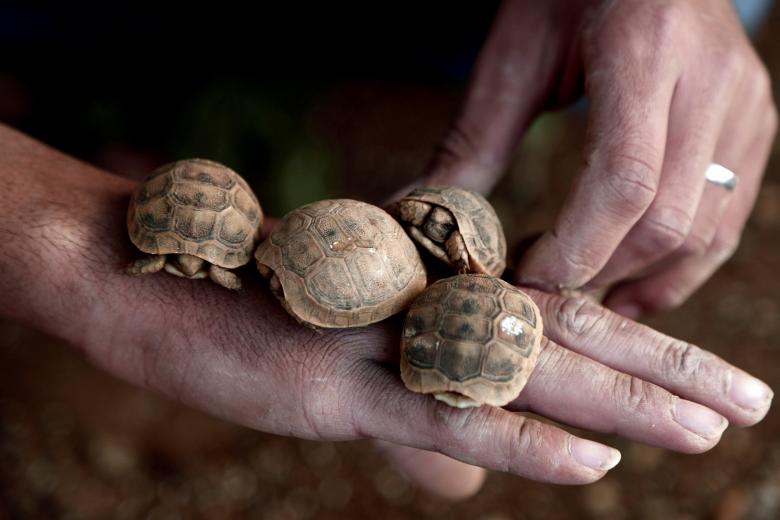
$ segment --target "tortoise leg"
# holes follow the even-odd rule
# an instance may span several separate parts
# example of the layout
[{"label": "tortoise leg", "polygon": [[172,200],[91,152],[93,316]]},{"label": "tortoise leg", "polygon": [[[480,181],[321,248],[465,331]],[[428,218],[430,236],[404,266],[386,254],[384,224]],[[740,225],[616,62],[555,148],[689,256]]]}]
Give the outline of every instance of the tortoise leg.
[{"label": "tortoise leg", "polygon": [[148,255],[129,264],[126,269],[127,274],[136,276],[138,275],[154,273],[162,270],[166,262],[166,255]]},{"label": "tortoise leg", "polygon": [[424,202],[412,200],[403,200],[398,205],[398,212],[401,220],[413,226],[421,226],[424,222],[427,215],[431,212],[432,208],[430,204]]},{"label": "tortoise leg", "polygon": [[266,265],[258,262],[257,267],[260,273],[268,282],[269,288],[276,298],[283,302],[284,302],[285,298],[281,283],[275,272]]},{"label": "tortoise leg", "polygon": [[469,258],[465,243],[462,236],[458,230],[454,230],[446,241],[445,246],[449,262],[458,269],[459,273],[462,274],[469,272]]},{"label": "tortoise leg", "polygon": [[257,262],[257,268],[261,275],[264,279],[269,280],[273,274],[273,272],[269,267],[264,264]]},{"label": "tortoise leg", "polygon": [[228,289],[237,290],[241,288],[241,282],[237,275],[225,269],[212,264],[209,269],[208,274],[209,278],[214,282]]},{"label": "tortoise leg", "polygon": [[270,289],[277,299],[281,300],[285,299],[282,285],[278,277],[275,273],[271,273],[269,279],[269,287]]},{"label": "tortoise leg", "polygon": [[407,230],[414,240],[436,257],[446,263],[451,263],[447,253],[437,244],[430,239],[417,227],[411,227]]},{"label": "tortoise leg", "polygon": [[[285,297],[282,285],[277,275],[266,266],[262,266],[266,269],[261,269],[261,273],[268,279],[270,289],[273,295],[278,299],[282,306],[298,323],[321,334],[322,330],[318,327],[299,318],[297,314],[290,308],[286,298]],[[259,267],[262,264],[258,264]]]},{"label": "tortoise leg", "polygon": [[429,214],[423,227],[424,234],[435,242],[444,243],[451,233],[457,229],[454,217],[451,212],[441,207],[436,206]]}]

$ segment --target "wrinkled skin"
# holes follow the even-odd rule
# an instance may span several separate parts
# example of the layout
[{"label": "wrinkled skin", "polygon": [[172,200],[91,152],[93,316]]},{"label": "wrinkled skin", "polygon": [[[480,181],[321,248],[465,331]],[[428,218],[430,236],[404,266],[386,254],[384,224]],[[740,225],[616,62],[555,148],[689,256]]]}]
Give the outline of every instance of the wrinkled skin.
[{"label": "wrinkled skin", "polygon": [[[734,253],[757,194],[778,124],[768,72],[756,55],[729,0],[506,0],[502,5],[478,60],[463,107],[420,184],[452,184],[487,194],[506,169],[515,146],[531,122],[544,110],[569,105],[585,93],[589,102],[588,131],[584,152],[584,165],[556,222],[528,252],[516,271],[517,282],[549,290],[613,287],[604,304],[630,318],[678,306]],[[740,181],[733,192],[705,181],[704,171],[712,160],[737,172]]]},{"label": "wrinkled skin", "polygon": [[298,326],[256,277],[248,277],[245,290],[233,293],[216,286],[160,274],[134,278],[122,272],[133,251],[125,229],[124,210],[134,183],[58,153],[5,127],[0,130],[0,265],[0,313],[69,341],[97,366],[123,379],[222,418],[263,431],[317,440],[375,439],[401,471],[430,491],[455,499],[477,491],[485,474],[476,465],[547,482],[581,484],[598,480],[620,459],[616,450],[514,412],[527,410],[587,430],[614,433],[633,440],[688,453],[704,452],[716,445],[728,423],[745,426],[761,421],[770,406],[772,391],[761,382],[706,351],[636,324],[585,299],[528,291],[542,311],[546,334],[538,364],[521,395],[505,409],[483,407],[461,410],[405,389],[398,374],[400,321],[392,320],[365,328],[316,332]]}]

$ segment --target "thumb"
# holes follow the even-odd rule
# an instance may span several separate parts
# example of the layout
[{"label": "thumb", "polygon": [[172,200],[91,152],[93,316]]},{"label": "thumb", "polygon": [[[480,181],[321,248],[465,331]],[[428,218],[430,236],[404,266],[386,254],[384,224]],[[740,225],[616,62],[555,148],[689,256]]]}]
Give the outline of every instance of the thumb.
[{"label": "thumb", "polygon": [[451,500],[463,500],[476,494],[481,488],[485,480],[487,473],[485,469],[456,460],[437,452],[428,451],[383,441],[378,440],[373,443],[397,471],[422,489],[439,497]]},{"label": "thumb", "polygon": [[510,161],[514,147],[530,123],[548,104],[559,90],[558,85],[574,83],[565,79],[568,70],[569,44],[572,35],[573,15],[555,12],[557,3],[506,1],[501,5],[487,39],[479,55],[460,114],[437,149],[423,179],[418,179],[415,184],[440,184],[455,185],[485,194],[492,189]]}]

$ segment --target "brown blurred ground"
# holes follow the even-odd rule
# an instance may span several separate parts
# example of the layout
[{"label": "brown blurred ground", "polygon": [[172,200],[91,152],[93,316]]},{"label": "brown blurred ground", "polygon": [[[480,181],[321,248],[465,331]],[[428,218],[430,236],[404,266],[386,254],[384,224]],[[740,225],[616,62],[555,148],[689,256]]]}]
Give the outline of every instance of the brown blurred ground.
[{"label": "brown blurred ground", "polygon": [[[623,450],[623,462],[598,484],[577,488],[546,486],[503,474],[492,473],[479,496],[455,506],[414,490],[378,457],[367,442],[333,444],[301,441],[258,433],[214,419],[158,396],[123,384],[91,368],[68,346],[11,322],[0,323],[0,518],[409,518],[428,517],[503,519],[508,518],[780,518],[780,413],[774,409],[757,428],[728,430],[717,448],[700,456],[679,455],[605,436],[599,438]],[[318,145],[291,151],[320,165],[307,171],[307,162],[279,167],[278,178],[259,182],[260,198],[274,192],[277,211],[296,197],[284,198],[284,180],[321,169],[320,154],[326,149],[331,170],[327,191],[378,200],[420,170],[455,111],[461,91],[452,87],[350,82],[321,93],[305,115],[305,124]],[[737,254],[685,307],[649,322],[661,331],[697,343],[780,388],[780,162],[775,149],[762,195]],[[571,113],[546,117],[536,124],[520,148],[515,165],[493,198],[511,241],[548,225],[579,163],[582,118]],[[141,171],[158,158],[118,147],[104,150],[92,159],[127,173]],[[771,32],[780,22],[777,9],[756,43],[775,77],[780,76],[780,40]]]}]

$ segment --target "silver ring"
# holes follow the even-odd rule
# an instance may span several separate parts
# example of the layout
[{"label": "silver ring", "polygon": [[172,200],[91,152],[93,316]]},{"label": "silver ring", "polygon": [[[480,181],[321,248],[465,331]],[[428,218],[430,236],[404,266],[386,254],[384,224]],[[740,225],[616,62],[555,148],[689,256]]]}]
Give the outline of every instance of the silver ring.
[{"label": "silver ring", "polygon": [[722,165],[713,162],[709,164],[706,170],[705,175],[706,180],[723,187],[730,191],[736,187],[737,181],[737,177],[735,173]]}]

